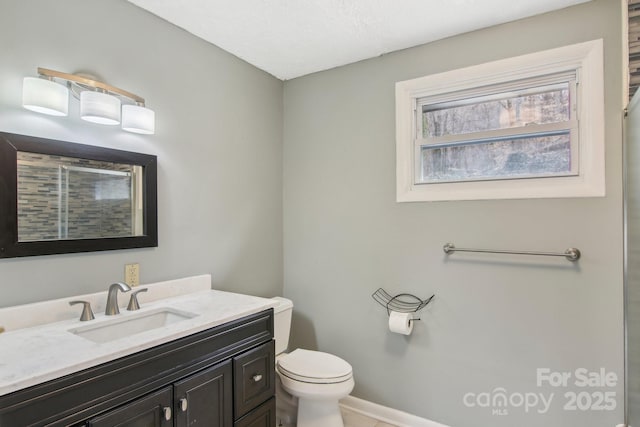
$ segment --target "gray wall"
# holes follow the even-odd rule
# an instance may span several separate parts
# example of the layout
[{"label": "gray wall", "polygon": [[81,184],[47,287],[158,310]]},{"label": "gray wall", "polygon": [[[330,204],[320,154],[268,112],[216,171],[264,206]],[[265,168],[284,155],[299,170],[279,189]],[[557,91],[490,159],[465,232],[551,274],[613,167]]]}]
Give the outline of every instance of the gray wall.
[{"label": "gray wall", "polygon": [[[227,53],[122,0],[106,1],[93,0],[29,1],[0,0],[0,130],[158,155],[159,209],[159,248],[0,260],[0,307],[102,290],[114,281],[123,279],[125,262],[140,262],[142,283],[206,273],[212,273],[214,288],[268,296],[282,293],[282,82]],[[97,75],[109,83],[142,96],[156,113],[156,136],[139,136],[114,128],[86,123],[79,119],[77,101],[70,103],[71,113],[67,118],[43,116],[21,109],[22,77],[36,75],[37,66],[68,72],[84,71]]]},{"label": "gray wall", "polygon": [[[354,367],[356,396],[458,427],[511,426],[603,427],[622,423],[623,334],[621,140],[622,81],[621,12],[619,0],[597,0],[575,7],[439,41],[284,83],[284,291],[295,303],[293,346],[323,349],[346,358]],[[395,203],[395,122],[394,83],[406,79],[603,37],[605,46],[606,198]],[[437,294],[409,337],[388,333],[386,312],[369,297],[380,286],[392,293],[409,292],[424,297]],[[491,408],[468,408],[462,403],[465,393],[491,392],[501,386],[509,393],[555,393],[548,414],[511,407],[505,416],[491,415]],[[577,388],[572,384],[554,389],[536,386],[536,368],[573,372],[577,368],[604,369],[620,377],[615,388]],[[448,241],[459,246],[559,251],[573,245],[584,251],[580,263],[572,264],[563,259],[534,259],[528,257],[456,254],[447,259],[441,248]],[[566,392],[616,391],[618,407],[612,411],[565,411]]]}]

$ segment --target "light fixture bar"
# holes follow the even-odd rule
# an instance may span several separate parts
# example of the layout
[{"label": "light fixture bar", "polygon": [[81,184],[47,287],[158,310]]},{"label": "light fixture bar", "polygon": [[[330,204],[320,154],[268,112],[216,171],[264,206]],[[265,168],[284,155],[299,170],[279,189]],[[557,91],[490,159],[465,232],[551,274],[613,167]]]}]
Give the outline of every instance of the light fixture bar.
[{"label": "light fixture bar", "polygon": [[104,90],[105,91],[117,94],[130,99],[137,103],[144,105],[145,101],[144,98],[127,91],[105,83],[100,81],[95,80],[81,76],[38,67],[37,71],[39,75],[54,78],[58,78],[77,83],[86,86]]}]

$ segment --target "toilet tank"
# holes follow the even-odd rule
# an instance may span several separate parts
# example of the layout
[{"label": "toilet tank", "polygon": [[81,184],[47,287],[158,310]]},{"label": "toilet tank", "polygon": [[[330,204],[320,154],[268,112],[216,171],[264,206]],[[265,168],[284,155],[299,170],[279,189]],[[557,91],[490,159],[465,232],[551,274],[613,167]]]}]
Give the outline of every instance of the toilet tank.
[{"label": "toilet tank", "polygon": [[274,297],[273,299],[279,303],[274,308],[274,327],[275,349],[275,354],[277,355],[285,351],[288,347],[293,305],[291,300],[281,297]]}]

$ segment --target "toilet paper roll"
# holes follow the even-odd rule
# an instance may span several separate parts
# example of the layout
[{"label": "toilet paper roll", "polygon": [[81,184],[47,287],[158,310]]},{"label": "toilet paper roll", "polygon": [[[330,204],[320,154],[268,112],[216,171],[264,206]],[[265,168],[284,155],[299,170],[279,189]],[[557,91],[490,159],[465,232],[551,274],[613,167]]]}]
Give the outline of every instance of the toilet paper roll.
[{"label": "toilet paper roll", "polygon": [[406,335],[410,335],[412,331],[413,327],[413,313],[403,313],[399,312],[391,311],[389,317],[389,330],[392,332],[401,334]]}]

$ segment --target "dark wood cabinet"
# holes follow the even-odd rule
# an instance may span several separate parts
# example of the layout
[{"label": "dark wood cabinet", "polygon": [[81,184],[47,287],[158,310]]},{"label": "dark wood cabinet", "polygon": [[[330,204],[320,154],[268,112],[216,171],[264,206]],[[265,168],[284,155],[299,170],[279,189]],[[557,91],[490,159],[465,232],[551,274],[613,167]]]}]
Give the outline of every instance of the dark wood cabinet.
[{"label": "dark wood cabinet", "polygon": [[0,397],[0,426],[15,427],[44,426],[54,427],[71,426],[102,427],[182,427],[186,426],[227,427],[239,426],[254,427],[275,427],[275,381],[275,372],[273,334],[273,310],[269,309],[237,320],[72,374]]},{"label": "dark wood cabinet", "polygon": [[276,425],[276,410],[275,397],[273,397],[266,402],[246,415],[235,423],[233,427],[272,427]]},{"label": "dark wood cabinet", "polygon": [[172,390],[170,386],[118,408],[103,415],[90,419],[86,424],[87,427],[169,427],[173,427],[172,404]]},{"label": "dark wood cabinet", "polygon": [[233,412],[232,371],[231,360],[198,373],[174,384],[174,395],[176,427],[223,427],[231,425],[233,420]]}]

